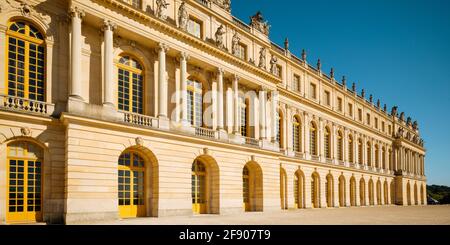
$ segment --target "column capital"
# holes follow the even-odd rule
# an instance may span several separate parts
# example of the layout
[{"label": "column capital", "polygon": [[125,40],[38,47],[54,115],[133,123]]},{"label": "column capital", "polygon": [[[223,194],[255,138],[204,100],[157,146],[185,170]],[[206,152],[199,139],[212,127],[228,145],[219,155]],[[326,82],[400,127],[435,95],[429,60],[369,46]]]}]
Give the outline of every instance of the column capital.
[{"label": "column capital", "polygon": [[157,53],[158,52],[162,52],[166,53],[169,49],[170,48],[169,45],[166,44],[161,42],[161,44],[160,42],[156,48]]},{"label": "column capital", "polygon": [[180,61],[188,61],[190,59],[190,55],[186,52],[182,51],[179,55]]},{"label": "column capital", "polygon": [[216,69],[216,73],[219,75],[223,75],[224,73],[224,69],[219,67]]},{"label": "column capital", "polygon": [[102,31],[106,31],[109,30],[113,32],[117,29],[117,24],[116,24],[110,20],[104,20],[102,26]]},{"label": "column capital", "polygon": [[85,15],[85,11],[80,8],[76,6],[75,7],[71,7],[69,11],[69,16],[73,18],[80,18],[80,19],[84,17]]},{"label": "column capital", "polygon": [[233,77],[233,81],[239,81],[240,79],[240,77],[238,75],[234,74]]}]

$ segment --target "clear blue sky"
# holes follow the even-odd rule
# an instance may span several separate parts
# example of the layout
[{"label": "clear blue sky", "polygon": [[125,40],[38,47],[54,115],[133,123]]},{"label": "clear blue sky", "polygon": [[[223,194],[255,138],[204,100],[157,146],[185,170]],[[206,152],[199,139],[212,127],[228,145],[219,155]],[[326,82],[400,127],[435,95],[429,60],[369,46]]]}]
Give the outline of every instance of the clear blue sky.
[{"label": "clear blue sky", "polygon": [[293,0],[232,0],[232,14],[248,24],[250,16],[260,9],[271,26],[270,36],[272,41],[282,46],[286,36],[290,41],[290,50],[299,57],[303,48],[307,50],[309,63],[315,64],[319,57],[322,62],[322,69],[327,72],[334,66],[337,79],[346,74],[348,83],[356,82],[358,91],[365,87],[367,96],[374,94],[374,102],[378,99],[387,104],[389,109],[394,105],[398,105],[400,111],[418,121],[421,135],[424,139],[427,151],[426,160],[426,174],[428,178],[428,184],[440,184],[450,186],[450,0],[317,0],[313,1]]}]

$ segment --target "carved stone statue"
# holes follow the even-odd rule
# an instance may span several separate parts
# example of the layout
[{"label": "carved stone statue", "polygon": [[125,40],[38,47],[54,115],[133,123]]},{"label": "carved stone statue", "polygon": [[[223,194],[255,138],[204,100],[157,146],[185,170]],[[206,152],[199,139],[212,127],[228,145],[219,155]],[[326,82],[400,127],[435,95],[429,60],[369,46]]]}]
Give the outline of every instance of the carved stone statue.
[{"label": "carved stone statue", "polygon": [[363,89],[362,88],[361,97],[365,98],[365,90]]},{"label": "carved stone statue", "polygon": [[412,121],[411,117],[408,117],[407,120],[407,122],[406,122],[408,126],[411,126],[412,125]]},{"label": "carved stone statue", "polygon": [[260,49],[259,58],[259,62],[258,67],[262,68],[263,69],[267,69],[266,66],[266,47],[265,49],[264,47]]},{"label": "carved stone statue", "polygon": [[185,4],[185,2],[182,2],[179,8],[178,13],[178,18],[179,28],[186,31],[187,30],[188,18],[189,18],[187,10]]},{"label": "carved stone statue", "polygon": [[305,61],[306,61],[307,55],[306,51],[305,50],[304,48],[302,51],[302,60]]},{"label": "carved stone statue", "polygon": [[373,101],[373,96],[374,95],[370,94],[369,99],[370,103],[374,102]]},{"label": "carved stone statue", "polygon": [[217,30],[215,34],[216,44],[220,49],[225,49],[224,39],[224,35],[226,32],[223,25],[221,25]]},{"label": "carved stone statue", "polygon": [[414,121],[412,125],[413,129],[416,130],[418,129],[418,122],[416,121]]},{"label": "carved stone statue", "polygon": [[403,138],[404,134],[404,129],[401,127],[399,127],[397,134],[397,136],[395,137],[399,138]]},{"label": "carved stone statue", "polygon": [[[335,74],[334,73],[334,68],[331,68],[330,73],[330,78],[333,79],[334,79]],[[344,75],[343,79],[345,77]]]},{"label": "carved stone statue", "polygon": [[272,55],[270,62],[270,72],[273,74],[278,76],[279,75],[278,72],[277,68],[278,58],[274,55]]},{"label": "carved stone statue", "polygon": [[398,112],[398,108],[399,107],[396,106],[392,107],[391,114],[392,116],[397,117]]},{"label": "carved stone statue", "polygon": [[156,17],[160,18],[162,20],[166,20],[167,18],[166,12],[168,5],[171,5],[165,0],[156,0],[156,5],[157,5],[155,13]]},{"label": "carved stone statue", "polygon": [[213,4],[214,3],[223,9],[229,12],[231,11],[231,0],[212,0]]},{"label": "carved stone statue", "polygon": [[239,50],[239,46],[240,38],[237,32],[235,32],[232,39],[232,54],[234,55],[238,55]]},{"label": "carved stone statue", "polygon": [[261,12],[259,10],[255,15],[250,18],[250,25],[254,28],[266,35],[269,35],[269,31],[270,27],[267,21],[264,21],[264,19]]},{"label": "carved stone statue", "polygon": [[401,121],[405,121],[405,114],[406,113],[402,112],[400,114],[400,119]]},{"label": "carved stone statue", "polygon": [[388,105],[384,104],[383,111],[386,112],[387,110],[387,106]]},{"label": "carved stone statue", "polygon": [[320,71],[321,69],[321,61],[322,60],[318,59],[317,64],[317,70]]},{"label": "carved stone statue", "polygon": [[379,99],[377,101],[377,108],[380,108],[381,103]]},{"label": "carved stone statue", "polygon": [[356,92],[356,85],[354,82],[352,85],[352,91],[355,92]]}]

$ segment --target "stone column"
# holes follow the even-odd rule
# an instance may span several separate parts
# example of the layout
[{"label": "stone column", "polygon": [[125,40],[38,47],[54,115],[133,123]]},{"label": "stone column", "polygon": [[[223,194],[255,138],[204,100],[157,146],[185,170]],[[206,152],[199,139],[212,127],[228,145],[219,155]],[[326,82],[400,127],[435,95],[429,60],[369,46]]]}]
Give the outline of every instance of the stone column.
[{"label": "stone column", "polygon": [[70,96],[71,98],[83,101],[82,92],[82,71],[81,67],[82,61],[82,39],[81,26],[82,19],[85,15],[84,11],[76,7],[70,9],[72,31],[71,38],[71,87]]},{"label": "stone column", "polygon": [[226,95],[226,106],[227,124],[227,131],[230,135],[233,131],[233,119],[234,115],[233,102],[233,94],[232,87],[228,82],[227,86]]},{"label": "stone column", "polygon": [[158,117],[160,118],[167,119],[167,115],[168,111],[167,108],[168,84],[166,76],[166,53],[168,49],[167,45],[163,43],[160,43],[158,48],[157,49],[158,53],[159,69],[158,74],[159,102],[159,113]]},{"label": "stone column", "polygon": [[182,52],[180,55],[180,70],[181,96],[181,121],[183,126],[189,126],[191,122],[188,122],[188,109],[187,92],[187,62],[189,58],[189,56],[186,52]]},{"label": "stone column", "polygon": [[264,88],[261,88],[259,92],[259,109],[260,115],[259,113],[260,133],[260,139],[262,140],[266,140],[267,136],[266,131],[266,124],[267,126],[266,119],[266,104],[267,100],[266,91]]},{"label": "stone column", "polygon": [[233,81],[233,90],[234,110],[234,126],[233,133],[236,135],[240,135],[240,127],[239,116],[240,112],[239,97],[239,76],[235,75],[234,74]]},{"label": "stone column", "polygon": [[115,109],[115,95],[114,97],[115,80],[113,77],[113,68],[114,70],[113,61],[113,31],[117,28],[116,24],[108,20],[104,20],[103,26],[102,28],[104,32],[104,92],[103,97],[104,95],[103,104],[105,106],[109,106]]},{"label": "stone column", "polygon": [[219,130],[223,130],[224,128],[224,93],[223,74],[224,73],[223,69],[219,68],[217,70],[218,94],[217,101],[217,126]]}]

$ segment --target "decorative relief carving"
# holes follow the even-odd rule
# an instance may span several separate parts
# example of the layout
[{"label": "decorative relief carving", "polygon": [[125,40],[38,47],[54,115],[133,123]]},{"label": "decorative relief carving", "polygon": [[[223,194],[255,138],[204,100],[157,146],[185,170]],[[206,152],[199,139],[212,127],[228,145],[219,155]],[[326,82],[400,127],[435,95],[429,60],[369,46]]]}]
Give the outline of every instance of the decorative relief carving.
[{"label": "decorative relief carving", "polygon": [[35,8],[24,0],[16,0],[18,1],[10,0],[5,0],[1,2],[0,3],[0,13],[2,13],[10,11],[18,11],[20,12],[22,16],[29,17],[34,16],[41,20],[46,24],[49,25],[51,21],[51,17],[46,13],[43,13],[37,12]]},{"label": "decorative relief carving", "polygon": [[22,136],[27,136],[25,137],[31,136],[31,131],[29,127],[23,127],[20,129]]},{"label": "decorative relief carving", "polygon": [[266,35],[269,35],[269,32],[270,26],[267,21],[265,21],[260,11],[258,11],[254,16],[250,17],[250,24],[252,27]]},{"label": "decorative relief carving", "polygon": [[259,58],[259,62],[258,67],[266,70],[267,69],[266,64],[266,49],[267,48],[263,47],[260,49]]},{"label": "decorative relief carving", "polygon": [[232,39],[232,54],[236,56],[238,55],[239,50],[239,46],[240,38],[237,32],[235,32]]},{"label": "decorative relief carving", "polygon": [[224,38],[225,33],[226,33],[225,29],[223,25],[220,25],[215,33],[215,42],[218,48],[223,49],[225,49]]},{"label": "decorative relief carving", "polygon": [[273,74],[278,76],[279,75],[278,72],[277,63],[278,65],[278,58],[274,55],[272,55],[270,62],[270,72]]},{"label": "decorative relief carving", "polygon": [[135,137],[135,142],[137,146],[143,146],[144,144],[144,139],[141,137],[137,137],[136,139]]}]

